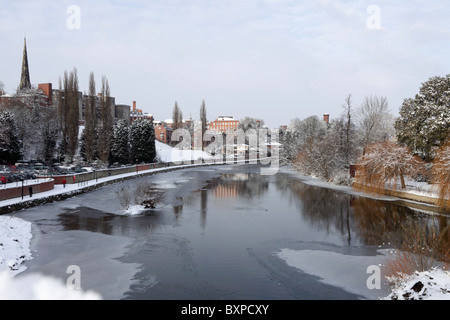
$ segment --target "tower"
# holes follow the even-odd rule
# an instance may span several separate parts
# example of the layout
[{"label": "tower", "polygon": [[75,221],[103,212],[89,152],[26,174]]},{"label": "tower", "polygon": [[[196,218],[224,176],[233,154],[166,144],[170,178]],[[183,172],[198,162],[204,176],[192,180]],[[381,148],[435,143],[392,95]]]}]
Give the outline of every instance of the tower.
[{"label": "tower", "polygon": [[23,57],[22,68],[21,79],[20,83],[19,90],[22,90],[31,89],[31,85],[29,71],[27,54],[26,39],[25,37],[24,39],[24,44]]}]

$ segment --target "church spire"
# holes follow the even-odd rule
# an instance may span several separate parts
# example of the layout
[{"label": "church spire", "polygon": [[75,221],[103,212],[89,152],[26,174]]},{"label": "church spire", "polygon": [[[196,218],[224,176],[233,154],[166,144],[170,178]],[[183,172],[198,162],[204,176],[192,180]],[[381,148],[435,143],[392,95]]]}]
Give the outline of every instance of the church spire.
[{"label": "church spire", "polygon": [[24,38],[24,46],[23,57],[22,68],[21,79],[19,88],[20,90],[31,89],[31,85],[29,71],[28,62],[27,51],[26,42],[26,38]]}]

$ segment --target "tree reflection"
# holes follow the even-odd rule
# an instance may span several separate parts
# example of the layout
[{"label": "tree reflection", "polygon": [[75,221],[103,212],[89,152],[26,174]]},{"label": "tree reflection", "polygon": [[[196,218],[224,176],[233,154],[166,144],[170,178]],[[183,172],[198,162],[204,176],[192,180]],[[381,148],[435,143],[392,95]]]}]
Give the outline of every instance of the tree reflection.
[{"label": "tree reflection", "polygon": [[445,254],[450,242],[450,232],[448,226],[449,217],[445,216],[434,217],[426,214],[420,214],[416,211],[398,203],[355,196],[331,189],[317,187],[308,185],[287,175],[279,174],[275,177],[277,189],[281,192],[290,204],[297,207],[302,215],[303,219],[319,230],[324,230],[328,233],[335,231],[342,235],[344,241],[349,247],[357,240],[365,245],[378,246],[389,243],[393,248],[400,248],[411,244],[412,240],[411,232],[414,232],[415,239],[424,245],[428,243],[431,247],[429,236],[435,230],[437,234],[434,238],[439,238],[439,248],[433,249]]},{"label": "tree reflection", "polygon": [[304,220],[310,223],[311,226],[330,233],[334,230],[342,235],[344,242],[350,246],[353,240],[352,231],[352,225],[353,221],[350,203],[351,199],[349,195],[329,189],[316,187],[307,185],[286,175],[278,174],[276,178],[277,189],[286,197],[290,205],[296,206],[302,215]]}]

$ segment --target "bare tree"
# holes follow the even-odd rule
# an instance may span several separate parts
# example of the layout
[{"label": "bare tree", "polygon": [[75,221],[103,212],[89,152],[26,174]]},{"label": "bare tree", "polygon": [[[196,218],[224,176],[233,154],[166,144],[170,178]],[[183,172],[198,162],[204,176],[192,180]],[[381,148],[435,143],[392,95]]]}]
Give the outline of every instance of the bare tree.
[{"label": "bare tree", "polygon": [[448,209],[450,209],[450,135],[444,144],[438,151],[434,160],[432,173],[433,179],[437,185],[438,189],[439,199],[440,199],[439,204]]},{"label": "bare tree", "polygon": [[204,99],[200,108],[200,113],[201,129],[202,145],[202,149],[203,151],[205,146],[204,137],[205,133],[207,129],[207,115],[205,102]]},{"label": "bare tree", "polygon": [[66,153],[71,161],[76,154],[78,146],[79,120],[79,93],[77,69],[75,67],[70,74],[68,79],[68,83],[66,100],[67,116],[66,120],[67,134],[67,144],[68,148]]},{"label": "bare tree", "polygon": [[85,118],[84,141],[84,150],[86,159],[89,163],[93,160],[95,153],[96,145],[96,131],[97,119],[96,96],[96,92],[95,77],[93,72],[91,72],[89,78],[89,91],[85,113]]},{"label": "bare tree", "polygon": [[105,75],[102,79],[102,87],[100,105],[101,122],[100,123],[98,146],[100,160],[106,163],[109,161],[111,148],[111,144],[113,133],[113,122],[111,110],[112,104],[111,106],[110,90],[108,81]]},{"label": "bare tree", "polygon": [[367,146],[376,142],[388,140],[395,135],[394,124],[394,119],[391,113],[387,99],[386,97],[366,96],[363,102],[357,111],[358,130],[360,138],[360,142],[363,148],[363,153],[365,153]]},{"label": "bare tree", "polygon": [[424,168],[424,162],[418,157],[413,155],[408,148],[400,146],[396,143],[388,141],[383,141],[371,145],[366,148],[366,153],[360,158],[360,168],[357,173],[356,180],[357,184],[369,189],[380,190],[387,188],[396,188],[399,182],[402,189],[406,189],[405,177],[416,175],[423,172]]},{"label": "bare tree", "polygon": [[174,130],[181,129],[183,126],[183,115],[181,110],[179,107],[177,102],[175,102],[175,104],[172,115],[173,124],[173,128]]},{"label": "bare tree", "polygon": [[355,126],[353,120],[354,117],[353,112],[354,114],[352,103],[352,96],[350,93],[346,98],[343,107],[344,111],[342,116],[343,120],[344,139],[343,140],[342,149],[346,166],[348,167],[352,162],[356,160],[357,154],[355,143]]}]

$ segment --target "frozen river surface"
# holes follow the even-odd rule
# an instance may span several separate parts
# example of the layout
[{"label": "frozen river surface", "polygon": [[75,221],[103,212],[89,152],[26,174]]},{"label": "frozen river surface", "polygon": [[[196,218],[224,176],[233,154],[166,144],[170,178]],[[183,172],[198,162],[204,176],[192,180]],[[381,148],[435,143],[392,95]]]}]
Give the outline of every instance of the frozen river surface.
[{"label": "frozen river surface", "polygon": [[[372,200],[334,190],[305,185],[296,174],[281,172],[272,176],[261,176],[258,166],[236,166],[189,169],[161,174],[108,186],[67,200],[21,211],[17,216],[33,223],[32,260],[26,262],[28,269],[22,274],[37,273],[56,277],[65,281],[69,276],[66,269],[70,266],[79,266],[82,289],[98,292],[104,299],[164,299],[177,300],[191,299],[221,300],[377,299],[389,295],[387,285],[381,280],[381,288],[370,290],[367,285],[369,266],[383,266],[395,241],[399,236],[401,222],[407,220],[427,223],[431,218],[389,201]],[[133,215],[124,215],[124,192],[129,198],[141,192],[144,187],[148,194],[160,194],[155,208]]]}]

